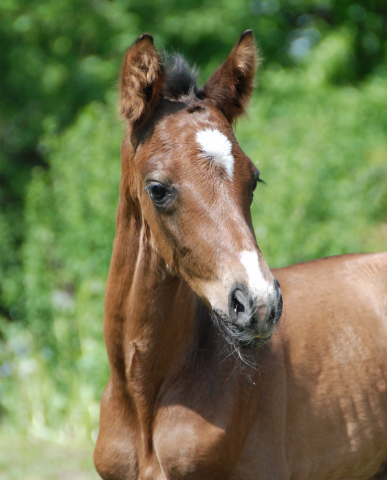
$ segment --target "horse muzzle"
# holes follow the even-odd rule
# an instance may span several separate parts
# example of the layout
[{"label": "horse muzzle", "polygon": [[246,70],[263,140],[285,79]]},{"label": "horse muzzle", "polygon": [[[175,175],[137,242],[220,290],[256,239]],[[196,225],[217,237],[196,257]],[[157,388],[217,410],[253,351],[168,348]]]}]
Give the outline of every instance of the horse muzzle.
[{"label": "horse muzzle", "polygon": [[261,298],[254,298],[242,284],[235,284],[231,289],[228,298],[228,315],[226,315],[216,312],[219,324],[228,341],[234,345],[243,348],[253,348],[263,345],[269,341],[281,316],[283,305],[281,289],[278,281],[274,278],[274,286],[268,294],[265,301]]}]

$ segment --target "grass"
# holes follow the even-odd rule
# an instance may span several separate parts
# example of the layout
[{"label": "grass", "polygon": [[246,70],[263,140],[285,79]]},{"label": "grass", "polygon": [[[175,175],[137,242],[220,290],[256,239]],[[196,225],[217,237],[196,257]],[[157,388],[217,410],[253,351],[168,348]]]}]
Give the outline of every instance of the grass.
[{"label": "grass", "polygon": [[100,479],[94,468],[92,457],[94,447],[92,443],[72,444],[62,444],[33,439],[13,434],[9,436],[2,433],[0,436],[0,480],[96,480]]}]

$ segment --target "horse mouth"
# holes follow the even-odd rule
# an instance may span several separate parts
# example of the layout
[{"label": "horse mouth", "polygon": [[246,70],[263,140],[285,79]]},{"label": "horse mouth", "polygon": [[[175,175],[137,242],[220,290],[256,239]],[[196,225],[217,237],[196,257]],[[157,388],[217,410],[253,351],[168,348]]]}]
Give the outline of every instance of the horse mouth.
[{"label": "horse mouth", "polygon": [[273,333],[272,329],[268,332],[260,332],[254,328],[242,328],[232,323],[228,317],[217,311],[213,311],[212,316],[213,322],[217,325],[226,341],[237,348],[244,349],[255,349],[266,345],[270,340]]}]

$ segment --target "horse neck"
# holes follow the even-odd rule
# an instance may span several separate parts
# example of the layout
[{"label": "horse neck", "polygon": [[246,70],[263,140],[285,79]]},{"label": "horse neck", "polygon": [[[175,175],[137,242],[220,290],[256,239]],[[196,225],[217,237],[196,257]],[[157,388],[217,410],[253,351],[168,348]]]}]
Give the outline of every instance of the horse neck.
[{"label": "horse neck", "polygon": [[193,350],[195,331],[195,314],[197,299],[186,283],[180,278],[169,273],[162,257],[153,245],[151,232],[142,215],[138,200],[127,193],[124,172],[120,190],[120,199],[117,212],[117,226],[112,257],[106,289],[104,331],[111,369],[112,380],[125,385],[131,391],[141,392],[141,397],[150,399],[156,396],[157,390],[164,378],[185,361],[188,352]]}]

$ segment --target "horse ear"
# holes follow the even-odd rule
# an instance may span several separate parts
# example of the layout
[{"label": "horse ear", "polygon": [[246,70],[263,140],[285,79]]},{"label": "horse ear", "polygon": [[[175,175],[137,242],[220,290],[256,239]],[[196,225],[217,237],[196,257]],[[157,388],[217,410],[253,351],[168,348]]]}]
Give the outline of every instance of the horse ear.
[{"label": "horse ear", "polygon": [[127,51],[122,66],[120,81],[120,106],[122,115],[131,123],[143,118],[153,110],[154,105],[161,90],[164,76],[162,63],[158,53],[154,47],[153,42],[153,37],[148,34],[142,34]]},{"label": "horse ear", "polygon": [[241,36],[224,63],[218,67],[202,88],[200,92],[204,97],[210,99],[222,112],[230,123],[234,122],[239,116],[243,114],[251,98],[254,86],[254,76],[259,60],[253,35],[251,30],[247,30]]}]

